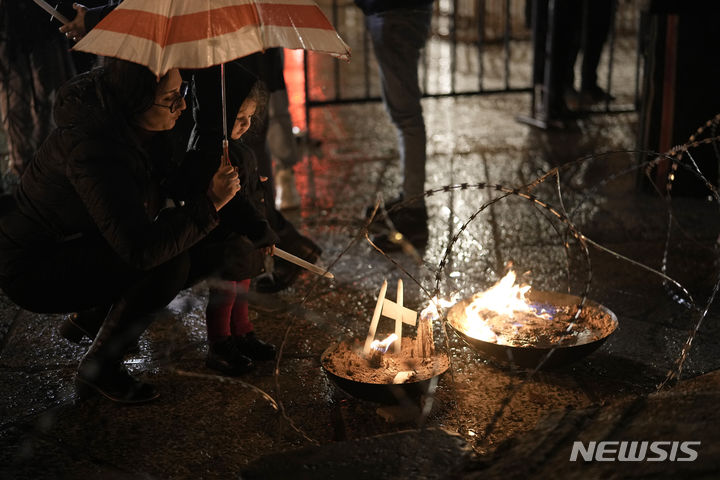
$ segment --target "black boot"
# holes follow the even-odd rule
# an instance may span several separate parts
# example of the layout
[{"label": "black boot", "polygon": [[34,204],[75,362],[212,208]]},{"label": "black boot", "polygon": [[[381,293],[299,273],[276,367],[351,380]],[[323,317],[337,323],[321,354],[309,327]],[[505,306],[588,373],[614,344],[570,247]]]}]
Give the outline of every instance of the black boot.
[{"label": "black boot", "polygon": [[[69,341],[79,345],[85,337],[91,341],[95,338],[105,318],[110,307],[98,307],[96,308],[87,310],[67,315],[60,327],[60,335]],[[129,346],[126,353],[131,354],[137,354],[140,350],[139,344],[137,342]]]},{"label": "black boot", "polygon": [[258,339],[252,331],[243,336],[237,336],[233,337],[238,350],[241,354],[254,360],[261,361],[273,360],[276,355],[276,346]]},{"label": "black boot", "polygon": [[424,248],[427,244],[429,235],[428,226],[428,214],[424,205],[420,207],[402,207],[388,213],[396,230],[403,235],[395,235],[387,232],[375,235],[371,238],[374,244],[384,251],[400,251],[403,247],[403,242],[408,242],[415,248]]},{"label": "black boot", "polygon": [[219,341],[211,342],[209,346],[208,354],[206,358],[206,366],[211,369],[218,371],[229,376],[238,376],[253,370],[255,366],[251,359],[241,353],[238,349],[233,337],[228,337]]},{"label": "black boot", "polygon": [[75,381],[76,388],[80,399],[98,393],[115,402],[130,404],[143,403],[157,398],[159,394],[152,385],[141,382],[130,375],[122,364],[122,360],[129,347],[136,343],[154,317],[147,314],[139,314],[128,310],[126,301],[121,300],[112,306],[96,337],[79,365]]},{"label": "black boot", "polygon": [[[138,404],[148,402],[157,398],[159,394],[153,385],[139,381],[130,374],[122,364],[117,366],[114,371],[108,368],[100,369],[96,380],[91,380],[89,376],[78,373],[75,380],[76,391],[79,397],[83,399],[99,394],[112,401],[125,404]],[[85,373],[91,369],[85,368]]]},{"label": "black boot", "polygon": [[106,305],[67,315],[60,327],[60,335],[66,339],[74,343],[80,343],[85,336],[91,340],[95,338],[108,312],[110,307]]}]

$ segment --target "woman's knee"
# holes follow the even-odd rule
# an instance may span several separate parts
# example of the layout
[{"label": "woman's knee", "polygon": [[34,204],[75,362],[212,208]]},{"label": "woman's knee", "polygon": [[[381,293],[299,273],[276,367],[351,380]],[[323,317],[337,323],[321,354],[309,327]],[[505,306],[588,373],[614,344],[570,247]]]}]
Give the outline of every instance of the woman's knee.
[{"label": "woman's knee", "polygon": [[161,308],[171,302],[174,298],[184,287],[188,277],[190,266],[190,258],[189,253],[185,252],[162,264],[150,270],[142,282],[142,287],[150,290],[157,303],[157,308]]}]

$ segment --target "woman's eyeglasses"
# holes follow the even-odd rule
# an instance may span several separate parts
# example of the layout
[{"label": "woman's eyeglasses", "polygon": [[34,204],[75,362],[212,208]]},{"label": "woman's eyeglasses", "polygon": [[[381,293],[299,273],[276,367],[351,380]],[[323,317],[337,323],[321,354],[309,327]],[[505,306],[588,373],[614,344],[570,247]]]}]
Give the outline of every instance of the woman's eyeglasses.
[{"label": "woman's eyeglasses", "polygon": [[175,98],[170,105],[167,105],[155,103],[153,105],[162,107],[169,108],[171,114],[173,113],[181,107],[183,101],[187,94],[189,86],[189,82],[183,81],[180,87],[179,92]]}]

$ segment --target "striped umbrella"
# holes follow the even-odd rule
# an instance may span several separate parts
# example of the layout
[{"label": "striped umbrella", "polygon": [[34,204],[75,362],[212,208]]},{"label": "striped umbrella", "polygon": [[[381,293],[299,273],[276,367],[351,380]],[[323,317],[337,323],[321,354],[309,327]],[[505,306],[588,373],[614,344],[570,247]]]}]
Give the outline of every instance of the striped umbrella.
[{"label": "striped umbrella", "polygon": [[75,45],[74,49],[99,55],[119,58],[147,66],[156,75],[161,76],[173,68],[187,69],[204,68],[228,62],[273,47],[308,50],[331,54],[349,60],[350,49],[340,37],[317,5],[309,0],[125,0]]},{"label": "striped umbrella", "polygon": [[225,107],[224,63],[273,47],[310,50],[330,54],[349,61],[350,50],[320,9],[312,0],[124,0],[75,45],[74,49],[103,56],[119,58],[146,66],[159,77],[172,68],[195,69],[221,65],[221,84],[223,103],[224,148],[227,153],[227,131]]}]

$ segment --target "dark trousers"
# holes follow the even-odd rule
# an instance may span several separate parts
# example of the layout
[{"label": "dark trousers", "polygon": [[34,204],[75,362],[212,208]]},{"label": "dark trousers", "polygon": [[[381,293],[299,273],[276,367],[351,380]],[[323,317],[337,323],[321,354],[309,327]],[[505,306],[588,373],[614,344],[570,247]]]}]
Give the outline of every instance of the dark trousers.
[{"label": "dark trousers", "polygon": [[533,84],[545,84],[546,89],[548,113],[551,117],[560,116],[566,108],[563,95],[571,78],[574,61],[574,56],[577,52],[576,32],[581,28],[581,21],[582,3],[577,0],[555,0],[550,11],[550,0],[536,0],[532,3],[535,19],[533,38],[534,52]]},{"label": "dark trousers", "polygon": [[586,90],[597,86],[597,70],[605,42],[606,42],[614,16],[615,6],[615,0],[587,0],[582,3],[581,24],[582,28],[575,31],[575,36],[572,42],[567,84],[572,87],[574,83],[574,73],[572,67],[579,51],[583,51],[583,57],[581,69],[581,89]]},{"label": "dark trousers", "polygon": [[11,300],[23,308],[38,313],[62,313],[82,311],[113,304],[123,299],[130,310],[139,314],[149,313],[164,307],[183,289],[211,276],[233,277],[240,279],[256,274],[263,260],[245,237],[228,233],[208,237],[189,250],[151,269],[143,271],[132,268],[122,261],[101,237],[84,237],[40,249],[17,259],[13,269],[16,273],[2,279],[2,288]]}]

